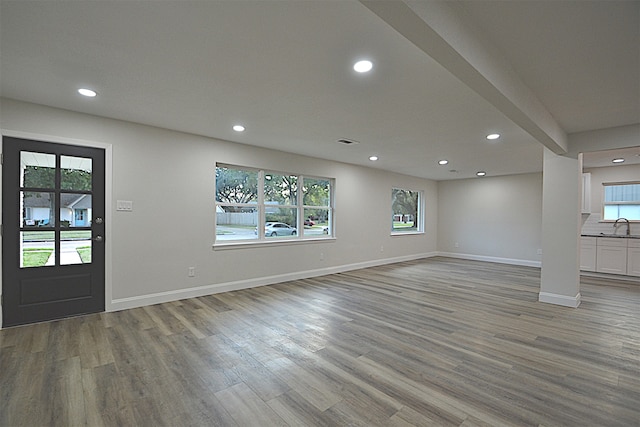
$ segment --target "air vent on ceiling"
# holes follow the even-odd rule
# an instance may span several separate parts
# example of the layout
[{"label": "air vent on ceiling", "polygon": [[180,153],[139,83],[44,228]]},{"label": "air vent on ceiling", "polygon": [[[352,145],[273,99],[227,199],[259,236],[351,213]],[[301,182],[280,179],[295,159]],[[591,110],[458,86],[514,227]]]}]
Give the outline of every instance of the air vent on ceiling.
[{"label": "air vent on ceiling", "polygon": [[344,145],[354,145],[359,144],[359,142],[354,140],[346,139],[338,139],[337,142]]}]

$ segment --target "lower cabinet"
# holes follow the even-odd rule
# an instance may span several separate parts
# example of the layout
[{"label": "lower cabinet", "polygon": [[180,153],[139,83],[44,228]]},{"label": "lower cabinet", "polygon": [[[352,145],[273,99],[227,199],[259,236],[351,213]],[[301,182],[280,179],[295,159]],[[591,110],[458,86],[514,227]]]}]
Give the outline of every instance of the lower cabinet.
[{"label": "lower cabinet", "polygon": [[582,236],[580,242],[580,270],[587,271],[640,277],[640,239],[635,238],[614,238]]},{"label": "lower cabinet", "polygon": [[585,271],[596,272],[596,237],[581,237],[580,256],[580,270]]},{"label": "lower cabinet", "polygon": [[627,273],[627,239],[619,238],[597,238],[596,265],[596,272],[626,275]]},{"label": "lower cabinet", "polygon": [[640,240],[635,239],[633,240],[629,240],[628,244],[627,255],[627,275],[640,277]]}]

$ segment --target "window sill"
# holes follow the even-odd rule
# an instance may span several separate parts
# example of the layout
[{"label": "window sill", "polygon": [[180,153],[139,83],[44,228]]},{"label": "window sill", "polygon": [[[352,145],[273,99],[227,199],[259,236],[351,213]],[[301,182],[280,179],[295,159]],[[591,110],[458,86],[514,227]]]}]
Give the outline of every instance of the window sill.
[{"label": "window sill", "polygon": [[286,246],[313,243],[311,244],[327,242],[327,243],[333,243],[337,239],[334,237],[325,237],[323,238],[313,238],[291,239],[286,239],[270,241],[259,240],[247,241],[237,241],[221,243],[215,243],[211,246],[214,251],[223,250],[231,250],[235,249],[248,248],[282,246]]},{"label": "window sill", "polygon": [[414,231],[410,232],[391,232],[391,235],[392,237],[397,236],[409,236],[407,235],[414,236],[419,235],[423,235],[426,233],[423,231]]}]

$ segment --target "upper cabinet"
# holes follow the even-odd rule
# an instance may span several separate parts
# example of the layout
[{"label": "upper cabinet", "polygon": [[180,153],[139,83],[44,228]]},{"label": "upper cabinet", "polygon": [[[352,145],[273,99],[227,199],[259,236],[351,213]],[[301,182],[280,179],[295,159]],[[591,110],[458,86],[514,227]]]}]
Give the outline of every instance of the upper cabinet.
[{"label": "upper cabinet", "polygon": [[591,173],[582,173],[582,205],[581,212],[584,214],[591,214]]}]

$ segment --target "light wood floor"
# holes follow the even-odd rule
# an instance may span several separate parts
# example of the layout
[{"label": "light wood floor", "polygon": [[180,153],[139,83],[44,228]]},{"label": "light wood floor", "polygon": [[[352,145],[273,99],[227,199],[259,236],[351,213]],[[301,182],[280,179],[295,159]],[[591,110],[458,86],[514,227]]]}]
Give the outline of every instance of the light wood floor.
[{"label": "light wood floor", "polygon": [[640,426],[640,285],[583,277],[581,307],[574,309],[538,303],[539,269],[441,258],[432,258],[112,313],[104,313],[0,331],[0,425],[119,426],[469,426]]}]

